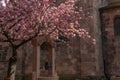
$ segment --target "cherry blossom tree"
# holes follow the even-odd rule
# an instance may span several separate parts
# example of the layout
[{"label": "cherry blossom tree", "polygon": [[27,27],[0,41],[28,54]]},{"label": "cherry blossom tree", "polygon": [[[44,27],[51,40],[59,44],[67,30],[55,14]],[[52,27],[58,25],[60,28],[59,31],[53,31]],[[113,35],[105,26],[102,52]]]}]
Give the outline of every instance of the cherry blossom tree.
[{"label": "cherry blossom tree", "polygon": [[[15,80],[16,65],[17,59],[17,49],[24,44],[38,36],[39,37],[46,36],[50,36],[51,39],[56,40],[61,40],[60,36],[64,37],[68,39],[76,36],[82,37],[86,39],[91,40],[91,37],[88,32],[84,29],[80,28],[79,20],[80,22],[82,19],[91,18],[91,15],[85,16],[83,11],[82,8],[82,7],[76,5],[76,3],[80,0],[6,0],[6,3],[2,6],[0,8],[0,42],[8,42],[12,48],[12,55],[9,60],[9,65],[8,69],[7,76],[10,80]],[[94,42],[95,42],[94,38],[93,41]]]}]

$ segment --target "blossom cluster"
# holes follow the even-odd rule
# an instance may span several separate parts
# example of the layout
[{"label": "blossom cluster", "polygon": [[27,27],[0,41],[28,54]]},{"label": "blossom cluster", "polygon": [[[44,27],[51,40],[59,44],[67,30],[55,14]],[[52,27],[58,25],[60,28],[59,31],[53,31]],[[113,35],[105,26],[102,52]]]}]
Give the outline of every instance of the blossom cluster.
[{"label": "blossom cluster", "polygon": [[[77,36],[85,38],[91,38],[91,37],[88,32],[84,29],[80,27],[80,25],[79,21],[85,18],[84,15],[82,6],[77,6],[75,5],[79,0],[41,0],[14,0],[12,1],[7,1],[6,6],[0,8],[0,40],[6,40],[10,39],[12,41],[28,40],[29,39],[37,34],[39,36],[49,36],[53,39],[59,39],[59,36],[64,36],[68,38],[72,37]],[[76,10],[76,8],[79,8],[79,10]],[[88,17],[90,17],[89,15]]]}]

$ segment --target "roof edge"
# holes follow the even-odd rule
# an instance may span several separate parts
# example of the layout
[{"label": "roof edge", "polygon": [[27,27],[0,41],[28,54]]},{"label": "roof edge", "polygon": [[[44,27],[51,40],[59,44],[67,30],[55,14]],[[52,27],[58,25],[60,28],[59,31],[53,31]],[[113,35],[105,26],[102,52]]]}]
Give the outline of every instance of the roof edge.
[{"label": "roof edge", "polygon": [[99,8],[99,11],[101,11],[110,9],[115,8],[120,8],[120,3],[116,3],[118,4],[113,4],[109,5]]}]

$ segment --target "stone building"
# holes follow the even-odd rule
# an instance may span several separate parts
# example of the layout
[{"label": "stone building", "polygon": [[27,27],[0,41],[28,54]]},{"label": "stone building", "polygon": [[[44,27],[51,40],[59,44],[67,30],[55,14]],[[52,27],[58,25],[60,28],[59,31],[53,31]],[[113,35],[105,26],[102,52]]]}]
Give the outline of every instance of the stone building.
[{"label": "stone building", "polygon": [[[120,36],[120,0],[81,0],[79,4],[83,6],[84,6],[84,8],[85,12],[89,12],[89,14],[93,16],[93,19],[89,19],[81,21],[81,27],[85,28],[86,30],[90,32],[90,36],[91,34],[96,40],[96,45],[93,45],[87,41],[81,38],[77,37],[71,39],[69,43],[70,47],[69,48],[66,44],[62,44],[56,43],[56,47],[54,45],[55,53],[52,57],[52,59],[54,55],[55,60],[54,65],[53,65],[56,71],[57,74],[60,78],[60,76],[65,77],[71,76],[75,77],[88,76],[103,76],[106,74],[111,77],[116,75],[116,77],[120,76],[120,53],[119,55],[120,49],[119,42]],[[19,49],[18,60],[17,71],[17,75],[21,76],[30,74],[34,72],[37,66],[34,65],[42,65],[36,70],[40,69],[39,72],[35,71],[38,76],[43,75],[47,76],[47,74],[49,74],[46,67],[44,66],[47,65],[46,61],[49,61],[47,55],[49,51],[48,50],[49,46],[54,44],[50,41],[46,39],[41,39],[37,38],[38,46],[39,46],[38,51],[40,48],[41,53],[40,57],[39,62],[36,62],[36,60],[37,56],[34,54],[38,52],[33,50],[35,49],[35,45],[34,47],[36,41],[30,42]],[[6,54],[11,50],[1,44],[0,47],[0,80],[4,80],[2,78],[6,73],[6,71],[7,61],[10,55],[11,54]],[[46,42],[50,42],[47,44],[46,46]],[[43,74],[39,73],[40,72],[44,73]],[[39,43],[42,42],[44,43]]]},{"label": "stone building", "polygon": [[102,39],[102,49],[105,60],[104,62],[105,66],[105,70],[106,74],[108,74],[110,76],[120,76],[120,56],[119,51],[120,53],[120,45],[119,47],[120,40],[119,42],[120,38],[120,0],[108,0],[108,5],[103,7],[99,9],[100,11],[101,27],[102,37],[101,35]]}]

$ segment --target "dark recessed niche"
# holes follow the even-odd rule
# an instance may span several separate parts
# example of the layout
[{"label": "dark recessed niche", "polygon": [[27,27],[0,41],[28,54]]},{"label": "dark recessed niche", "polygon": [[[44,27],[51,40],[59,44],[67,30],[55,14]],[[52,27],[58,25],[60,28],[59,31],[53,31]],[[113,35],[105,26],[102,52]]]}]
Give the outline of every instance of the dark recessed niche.
[{"label": "dark recessed niche", "polygon": [[114,32],[115,36],[120,36],[120,17],[118,17],[114,19]]},{"label": "dark recessed niche", "polygon": [[49,43],[45,42],[41,44],[43,45],[40,46],[40,49],[44,51],[48,51],[51,47],[51,45]]}]

